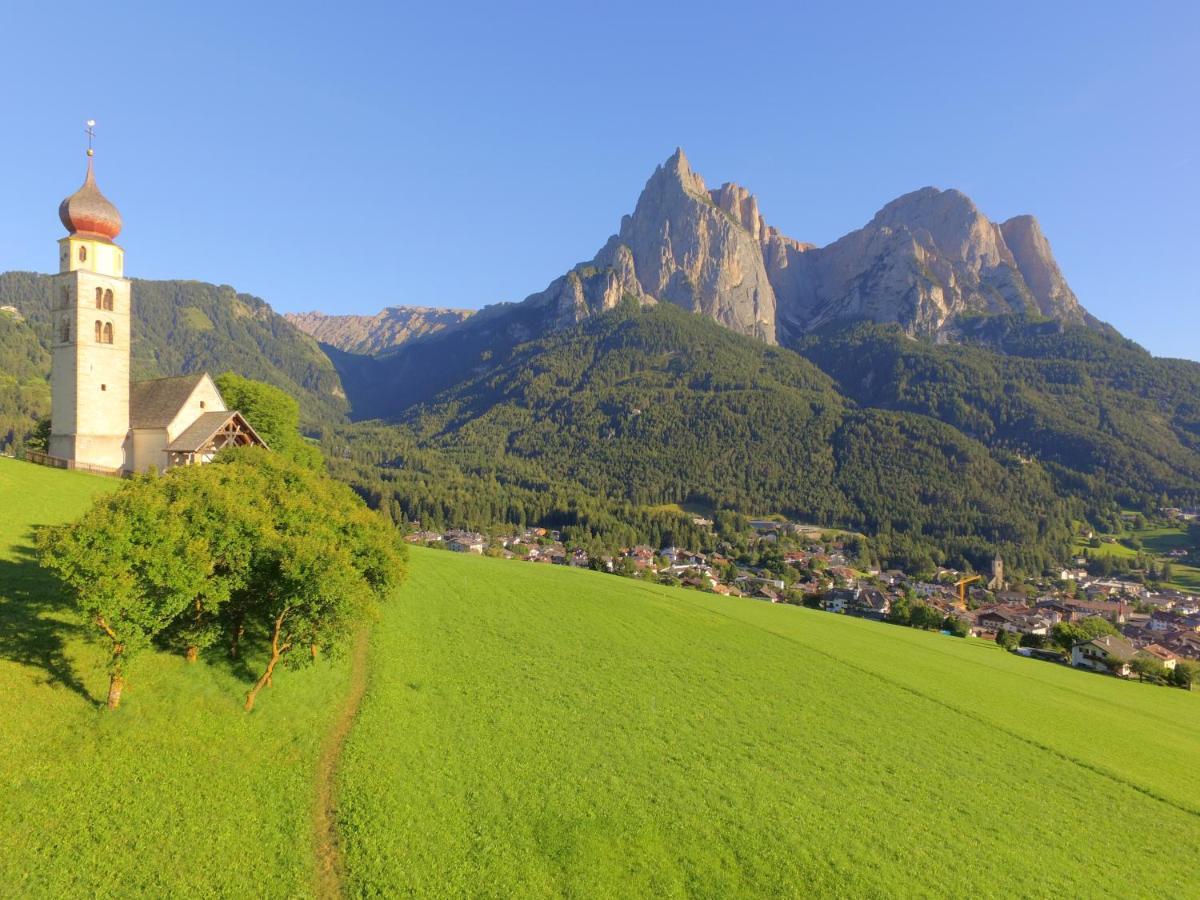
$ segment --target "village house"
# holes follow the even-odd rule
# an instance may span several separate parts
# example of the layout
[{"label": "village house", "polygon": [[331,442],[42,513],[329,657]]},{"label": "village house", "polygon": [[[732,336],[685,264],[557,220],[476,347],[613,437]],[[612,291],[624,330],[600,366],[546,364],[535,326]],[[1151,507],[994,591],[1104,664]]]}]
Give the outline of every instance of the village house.
[{"label": "village house", "polygon": [[1176,667],[1177,660],[1179,659],[1178,655],[1156,643],[1152,643],[1141,648],[1139,652],[1148,656],[1158,661],[1163,667],[1169,671],[1173,671]]},{"label": "village house", "polygon": [[857,599],[859,589],[853,588],[835,588],[826,595],[824,602],[824,607],[826,611],[834,613],[845,613]]},{"label": "village house", "polygon": [[432,531],[415,531],[406,536],[405,540],[410,543],[419,543],[426,544],[439,542],[443,540],[443,536],[440,532]]},{"label": "village house", "polygon": [[851,615],[868,618],[883,619],[890,612],[891,602],[889,598],[879,590],[874,588],[866,588],[858,591],[853,600],[847,604],[846,612]]},{"label": "village house", "polygon": [[445,542],[448,549],[455,552],[483,554],[486,545],[486,541],[482,534],[456,530],[446,533]]},{"label": "village house", "polygon": [[1137,652],[1131,643],[1126,638],[1107,635],[1074,645],[1071,649],[1071,661],[1074,666],[1100,672],[1111,672],[1122,677],[1128,677],[1131,671],[1130,664]]}]

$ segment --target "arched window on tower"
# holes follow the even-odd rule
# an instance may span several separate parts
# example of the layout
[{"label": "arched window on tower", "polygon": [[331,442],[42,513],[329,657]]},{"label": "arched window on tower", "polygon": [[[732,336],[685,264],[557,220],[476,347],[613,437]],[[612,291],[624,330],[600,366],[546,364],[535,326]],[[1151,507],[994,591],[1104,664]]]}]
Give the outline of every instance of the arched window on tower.
[{"label": "arched window on tower", "polygon": [[95,341],[98,343],[102,342],[103,338],[103,326],[101,321],[97,320],[94,325],[95,337]]},{"label": "arched window on tower", "polygon": [[59,342],[66,343],[70,341],[70,317],[66,316],[63,316],[60,321],[59,330]]},{"label": "arched window on tower", "polygon": [[113,292],[110,288],[104,291],[103,308],[108,311],[112,311],[114,308],[114,297]]},{"label": "arched window on tower", "polygon": [[95,307],[98,309],[103,309],[103,297],[104,289],[101,287],[96,287],[95,292]]},{"label": "arched window on tower", "polygon": [[113,326],[111,322],[106,322],[103,327],[103,343],[110,344],[114,342]]},{"label": "arched window on tower", "polygon": [[80,245],[78,252],[78,257],[80,262],[86,262],[87,258],[87,247],[84,245]]},{"label": "arched window on tower", "polygon": [[60,308],[65,309],[69,308],[70,304],[70,293],[68,287],[64,286],[60,291],[61,301]]}]

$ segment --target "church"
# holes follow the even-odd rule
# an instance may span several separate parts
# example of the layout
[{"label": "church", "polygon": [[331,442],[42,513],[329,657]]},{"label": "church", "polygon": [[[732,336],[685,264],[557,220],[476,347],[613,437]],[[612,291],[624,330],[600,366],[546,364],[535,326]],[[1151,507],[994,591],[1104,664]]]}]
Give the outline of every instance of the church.
[{"label": "church", "polygon": [[59,273],[55,278],[52,301],[53,313],[51,432],[47,454],[59,465],[118,475],[206,462],[225,446],[265,444],[239,411],[229,410],[208,373],[130,382],[132,283],[124,277],[124,250],[114,242],[123,225],[118,209],[102,195],[95,181],[93,151],[89,146],[86,178],[81,188],[61,202],[58,214],[68,234],[59,240]]}]

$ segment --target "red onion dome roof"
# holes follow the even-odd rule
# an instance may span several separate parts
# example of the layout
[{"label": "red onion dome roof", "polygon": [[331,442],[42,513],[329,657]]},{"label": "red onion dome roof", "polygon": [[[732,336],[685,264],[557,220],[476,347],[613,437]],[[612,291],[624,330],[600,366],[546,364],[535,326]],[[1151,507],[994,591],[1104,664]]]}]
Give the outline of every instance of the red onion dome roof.
[{"label": "red onion dome roof", "polygon": [[103,196],[95,182],[92,160],[89,156],[86,178],[80,189],[62,201],[59,208],[60,220],[69,233],[99,238],[111,241],[121,232],[122,220],[117,208]]}]

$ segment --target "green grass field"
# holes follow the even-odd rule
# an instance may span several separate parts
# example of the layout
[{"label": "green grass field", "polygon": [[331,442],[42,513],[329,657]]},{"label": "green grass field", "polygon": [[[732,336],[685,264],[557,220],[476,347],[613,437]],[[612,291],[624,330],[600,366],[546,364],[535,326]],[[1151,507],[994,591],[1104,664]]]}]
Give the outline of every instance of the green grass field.
[{"label": "green grass field", "polygon": [[1137,556],[1137,551],[1123,542],[1134,537],[1141,538],[1144,552],[1170,562],[1172,569],[1172,579],[1164,586],[1180,590],[1195,592],[1200,591],[1200,567],[1188,565],[1165,556],[1170,550],[1188,548],[1190,543],[1183,528],[1168,526],[1152,526],[1141,529],[1128,528],[1119,535],[1113,535],[1119,539],[1116,543],[1102,542],[1098,548],[1091,548],[1086,540],[1077,540],[1075,546],[1077,552],[1081,554],[1086,551],[1094,556],[1106,556],[1131,560]]},{"label": "green grass field", "polygon": [[101,709],[108,682],[100,649],[65,607],[52,579],[32,561],[28,551],[32,525],[67,520],[81,513],[94,493],[115,488],[118,481],[0,459],[0,696],[0,747],[5,748],[0,780],[0,896],[41,897],[143,896],[303,896],[310,891],[314,862],[312,828],[314,777],[318,752],[346,684],[345,664],[324,664],[297,673],[283,672],[251,717],[240,712],[248,675],[221,662],[189,666],[177,656],[153,652],[135,661],[121,709],[112,714]]},{"label": "green grass field", "polygon": [[1191,893],[1200,854],[1200,696],[1134,684],[1011,656],[990,645],[792,608],[643,585],[603,575],[417,550],[401,602],[375,632],[375,663],[364,707],[343,758],[341,823],[351,889],[355,894],[655,896],[793,894],[1069,895]]},{"label": "green grass field", "polygon": [[[337,771],[340,841],[349,896],[914,895],[1194,896],[1200,834],[1200,695],[1093,676],[1005,654],[993,646],[805,610],[654,586],[594,573],[415,549],[410,580],[374,628],[368,690]],[[307,896],[313,890],[313,824],[316,759],[347,687],[344,664],[283,674],[252,716],[239,712],[246,676],[218,660],[193,667],[168,654],[151,654],[137,661],[121,711],[100,710],[106,681],[101,656],[26,549],[31,525],[70,518],[113,482],[0,459],[0,694],[6,713],[0,726],[0,895],[47,897],[119,896]]]}]

